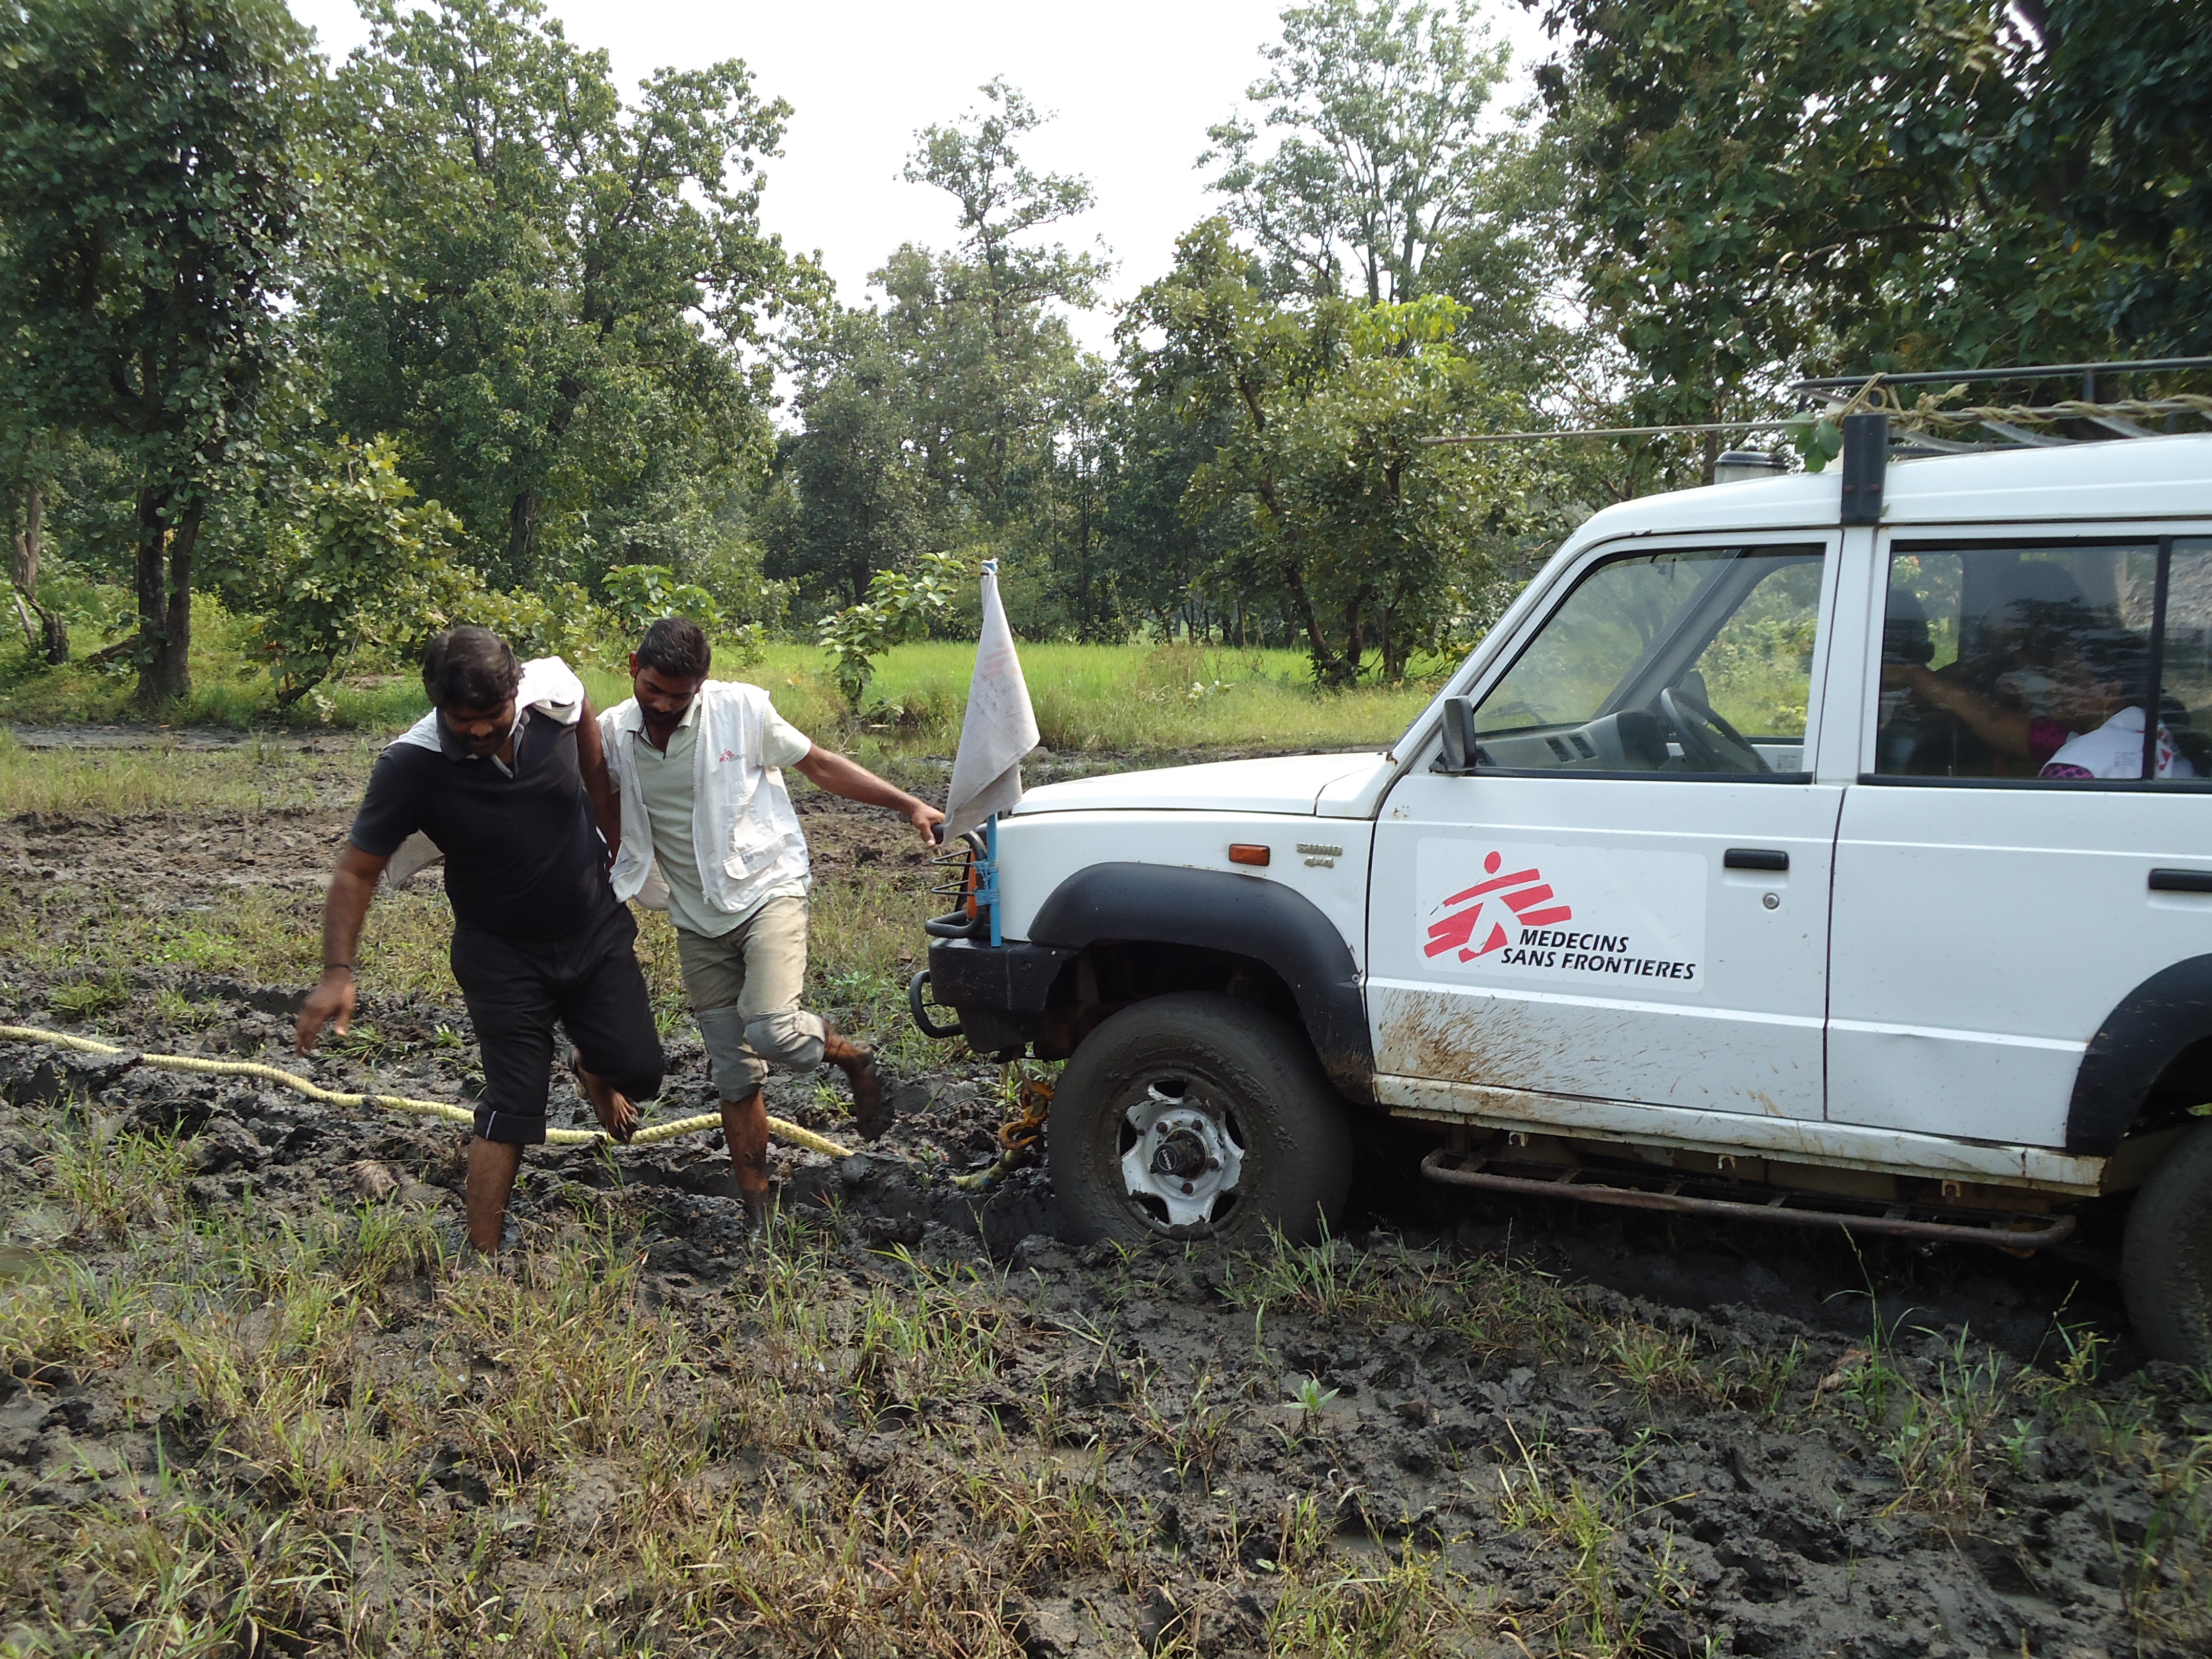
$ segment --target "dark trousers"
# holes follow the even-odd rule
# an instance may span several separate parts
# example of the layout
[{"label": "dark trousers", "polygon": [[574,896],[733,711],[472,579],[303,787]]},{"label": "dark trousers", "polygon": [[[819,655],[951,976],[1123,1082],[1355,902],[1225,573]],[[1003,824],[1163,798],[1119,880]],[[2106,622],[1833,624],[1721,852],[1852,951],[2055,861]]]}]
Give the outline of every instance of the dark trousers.
[{"label": "dark trousers", "polygon": [[521,940],[457,928],[449,958],[473,1024],[481,1053],[486,1089],[475,1113],[475,1133],[486,1140],[527,1146],[544,1143],[556,1019],[581,1054],[584,1066],[635,1102],[648,1101],[661,1090],[665,1060],[642,974],[635,955],[635,923],[626,906],[611,905],[605,918],[570,935],[550,940]]}]

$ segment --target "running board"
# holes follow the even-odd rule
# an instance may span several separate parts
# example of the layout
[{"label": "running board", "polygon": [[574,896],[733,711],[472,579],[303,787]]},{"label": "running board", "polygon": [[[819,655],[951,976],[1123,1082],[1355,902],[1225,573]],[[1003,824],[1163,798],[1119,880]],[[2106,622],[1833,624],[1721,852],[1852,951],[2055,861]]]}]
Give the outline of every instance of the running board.
[{"label": "running board", "polygon": [[[1931,1207],[1893,1204],[1869,1213],[1795,1206],[1815,1200],[1833,1203],[1833,1195],[1772,1192],[1760,1201],[1700,1196],[1681,1190],[1692,1178],[1675,1174],[1654,1189],[1614,1185],[1591,1179],[1584,1168],[1565,1168],[1545,1178],[1498,1173],[1486,1167],[1492,1160],[1439,1148],[1425,1158],[1420,1170],[1430,1181],[1534,1196],[1572,1199],[1623,1206],[1820,1227],[1834,1226],[1857,1231],[1933,1241],[1984,1244],[2021,1253],[2057,1244],[2075,1232],[2075,1216],[2008,1216],[1984,1225],[1915,1218],[1908,1211]],[[1745,1193],[1767,1191],[1745,1184],[1700,1182],[1700,1186],[1719,1185]]]}]

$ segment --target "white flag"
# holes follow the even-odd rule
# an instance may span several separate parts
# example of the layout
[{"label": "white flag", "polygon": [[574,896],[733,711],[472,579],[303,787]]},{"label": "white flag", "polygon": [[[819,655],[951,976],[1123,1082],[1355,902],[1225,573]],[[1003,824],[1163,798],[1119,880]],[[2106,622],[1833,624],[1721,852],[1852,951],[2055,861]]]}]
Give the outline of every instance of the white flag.
[{"label": "white flag", "polygon": [[981,580],[982,621],[976,660],[947,800],[946,841],[981,826],[993,815],[1010,810],[1023,795],[1019,762],[1039,741],[1038,729],[996,583],[996,560],[983,562]]}]

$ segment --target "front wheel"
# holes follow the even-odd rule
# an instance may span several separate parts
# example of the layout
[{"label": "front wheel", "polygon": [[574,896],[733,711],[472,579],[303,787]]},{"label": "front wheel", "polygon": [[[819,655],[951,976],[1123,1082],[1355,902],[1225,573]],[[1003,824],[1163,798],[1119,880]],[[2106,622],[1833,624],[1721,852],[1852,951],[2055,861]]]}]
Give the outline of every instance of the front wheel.
[{"label": "front wheel", "polygon": [[1273,1227],[1294,1242],[1315,1240],[1337,1218],[1350,1181],[1352,1148],[1342,1107],[1301,1034],[1273,1016],[1224,994],[1178,994],[1144,1001],[1107,1019],[1075,1052],[1055,1091],[1047,1128],[1050,1174],[1071,1233],[1078,1241],[1214,1238],[1255,1244]]},{"label": "front wheel", "polygon": [[2212,1121],[2198,1126],[2168,1152],[2136,1196],[2128,1217],[2122,1259],[2122,1278],[2127,1308],[2138,1340],[2151,1356],[2196,1367],[2212,1366]]}]

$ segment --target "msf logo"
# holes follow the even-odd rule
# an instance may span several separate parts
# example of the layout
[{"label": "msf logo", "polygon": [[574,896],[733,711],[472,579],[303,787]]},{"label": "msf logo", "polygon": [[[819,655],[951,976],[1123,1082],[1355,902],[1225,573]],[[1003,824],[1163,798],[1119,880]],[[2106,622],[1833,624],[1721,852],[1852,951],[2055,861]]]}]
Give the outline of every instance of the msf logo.
[{"label": "msf logo", "polygon": [[1484,858],[1483,867],[1488,879],[1444,899],[1439,908],[1456,911],[1430,927],[1424,955],[1431,958],[1455,949],[1462,963],[1471,962],[1508,945],[1508,933],[1495,911],[1486,936],[1479,948],[1472,944],[1486,908],[1495,903],[1511,912],[1521,927],[1540,927],[1571,921],[1571,907],[1555,902],[1557,896],[1536,867],[1499,875],[1503,855],[1493,850]]}]

